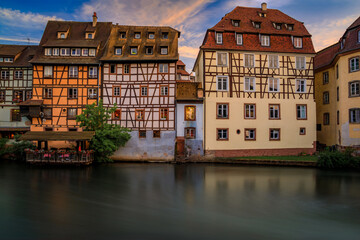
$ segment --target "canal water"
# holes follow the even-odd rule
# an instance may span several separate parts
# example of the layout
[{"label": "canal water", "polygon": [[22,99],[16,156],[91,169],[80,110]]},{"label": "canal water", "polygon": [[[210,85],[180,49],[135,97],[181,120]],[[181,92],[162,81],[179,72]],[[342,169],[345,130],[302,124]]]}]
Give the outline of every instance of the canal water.
[{"label": "canal water", "polygon": [[0,163],[0,239],[158,239],[244,239],[248,240],[255,239],[267,240],[274,239],[323,239],[360,240],[360,173],[297,168],[267,167],[250,167],[227,165],[193,164],[186,165],[160,164],[118,164],[84,167],[86,168],[61,168],[37,167],[20,164]]}]

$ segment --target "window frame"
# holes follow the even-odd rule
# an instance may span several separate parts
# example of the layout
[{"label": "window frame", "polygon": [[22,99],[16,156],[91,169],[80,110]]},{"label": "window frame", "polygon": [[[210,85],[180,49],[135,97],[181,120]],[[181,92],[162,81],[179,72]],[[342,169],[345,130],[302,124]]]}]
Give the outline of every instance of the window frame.
[{"label": "window frame", "polygon": [[43,98],[46,99],[51,99],[53,96],[53,88],[49,88],[45,87],[44,89],[43,87]]},{"label": "window frame", "polygon": [[[123,54],[122,47],[115,47],[114,51],[114,55],[115,55],[119,56]],[[119,50],[120,52],[121,53],[118,52]]]},{"label": "window frame", "polygon": [[122,69],[124,75],[130,75],[131,73],[131,64],[123,64]]},{"label": "window frame", "polygon": [[67,98],[70,99],[78,99],[79,95],[78,88],[70,87],[72,88],[68,88],[68,94]]},{"label": "window frame", "polygon": [[[219,141],[229,141],[229,128],[216,128],[216,140]],[[219,135],[219,131],[225,131],[226,133],[226,138],[221,137],[220,139]]]},{"label": "window frame", "polygon": [[[88,88],[88,97],[86,98],[91,99],[97,99],[98,97],[98,89],[96,88]],[[95,91],[95,95],[94,97],[94,93],[91,93],[91,91]]]},{"label": "window frame", "polygon": [[[113,113],[112,115],[112,119],[110,120],[117,121],[121,121],[121,116],[122,112],[121,108],[117,108]],[[117,116],[118,116],[118,118],[114,117]]]},{"label": "window frame", "polygon": [[[253,54],[244,54],[244,67],[251,68],[255,68],[255,55]],[[250,63],[248,62],[250,61],[247,61],[246,60],[247,56],[251,58],[249,60],[251,60],[252,57],[252,65],[251,63],[248,67],[246,64],[246,62]]]},{"label": "window frame", "polygon": [[[350,108],[349,111],[349,123],[352,124],[359,124],[360,122],[360,108]],[[355,121],[351,121],[353,120],[352,118],[352,114],[353,110],[355,113]],[[358,120],[357,118],[358,116]]]},{"label": "window frame", "polygon": [[[306,79],[295,79],[295,92],[298,93],[306,93],[307,91],[307,83]],[[298,88],[300,85],[300,90],[298,90]],[[299,84],[300,83],[302,84]]]},{"label": "window frame", "polygon": [[[278,69],[279,67],[279,56],[274,54],[269,54],[268,57],[269,61],[268,59],[268,67],[271,69]],[[276,57],[276,66],[271,66],[271,64],[270,57]]]},{"label": "window frame", "polygon": [[159,120],[162,121],[168,121],[169,119],[169,108],[159,108]]},{"label": "window frame", "polygon": [[[269,113],[269,120],[281,120],[281,115],[280,104],[278,104],[270,103],[268,107]],[[271,111],[272,113],[271,107],[274,107],[272,106],[277,106],[278,108],[277,110],[277,117],[271,117]],[[276,111],[273,110],[273,112],[276,112]]]},{"label": "window frame", "polygon": [[[88,69],[88,78],[97,78],[98,76],[98,70],[97,66],[89,66]],[[93,71],[93,74],[90,73]],[[95,76],[94,74],[95,71]],[[94,70],[91,70],[92,69]]]},{"label": "window frame", "polygon": [[[216,119],[229,119],[229,103],[227,102],[223,102],[225,103],[216,103]],[[221,113],[223,114],[219,115],[219,108],[221,105]],[[224,111],[226,112],[226,116],[224,116]],[[224,109],[224,106],[226,106],[226,109]]]},{"label": "window frame", "polygon": [[293,41],[294,48],[300,49],[303,48],[303,38],[301,37],[295,37],[294,36]]},{"label": "window frame", "polygon": [[[228,65],[228,59],[229,61],[228,57],[228,53],[226,52],[217,52],[216,55],[216,62],[218,67],[227,67]],[[225,54],[226,58],[225,56],[226,63],[220,64],[219,61],[221,58],[220,54],[221,55],[222,55]]]},{"label": "window frame", "polygon": [[330,125],[330,113],[329,112],[325,112],[324,114],[323,112],[323,125],[325,126]]},{"label": "window frame", "polygon": [[[306,135],[306,128],[304,127],[300,127],[299,131],[299,135]],[[303,133],[302,131],[303,129]]]},{"label": "window frame", "polygon": [[[308,115],[307,110],[307,104],[296,104],[296,119],[299,120],[307,120]],[[300,107],[300,116],[301,114],[301,107],[305,107],[305,117],[298,116],[298,107]]]},{"label": "window frame", "polygon": [[[168,55],[168,47],[166,46],[161,46],[160,49],[160,55]],[[162,51],[165,50],[167,51]]]},{"label": "window frame", "polygon": [[[145,117],[145,109],[135,109],[135,121],[144,121]],[[139,115],[141,118],[138,118]]]},{"label": "window frame", "polygon": [[[229,91],[229,77],[227,76],[216,76],[216,90],[218,91],[225,92]],[[219,89],[219,81],[223,82],[221,84],[221,89]],[[226,84],[226,89],[224,89],[224,81]]]},{"label": "window frame", "polygon": [[[355,80],[357,81],[352,81],[348,83],[349,91],[349,98],[358,97],[360,96],[360,80]],[[353,84],[355,87],[355,91],[354,95],[352,90],[354,89],[352,88]]]},{"label": "window frame", "polygon": [[[196,139],[196,128],[194,127],[185,127],[184,130],[184,135],[185,139]],[[192,132],[193,134],[190,133],[190,136],[188,136],[188,131]]]},{"label": "window frame", "polygon": [[[138,47],[131,46],[130,49],[130,54],[131,56],[135,56],[138,55]],[[133,50],[137,50],[135,51],[133,53]]]},{"label": "window frame", "polygon": [[[148,92],[149,88],[148,85],[140,85],[140,96],[143,97],[147,97],[148,96]],[[143,93],[143,88],[146,89],[146,95],[144,94]]]},{"label": "window frame", "polygon": [[324,72],[323,73],[323,85],[330,83],[329,82],[329,73],[330,72],[326,71]]},{"label": "window frame", "polygon": [[[256,128],[244,128],[244,141],[256,141]],[[253,131],[253,138],[247,138],[246,131]]]},{"label": "window frame", "polygon": [[[25,71],[16,69],[13,71],[14,77],[14,79],[17,80],[23,80],[24,78],[24,72]],[[19,73],[21,73],[20,76],[19,78]]]},{"label": "window frame", "polygon": [[325,91],[324,93],[323,91],[323,105],[330,104],[330,98],[329,91]]},{"label": "window frame", "polygon": [[215,35],[215,40],[216,44],[221,45],[223,44],[223,33],[221,32],[216,32]]},{"label": "window frame", "polygon": [[[281,129],[279,128],[270,128],[269,131],[269,141],[280,141],[281,139]],[[278,138],[272,138],[272,131],[278,131]]]},{"label": "window frame", "polygon": [[[165,96],[169,96],[169,85],[160,85],[159,90],[160,96],[163,96],[161,97]],[[163,89],[166,89],[166,91],[164,90],[163,92]]]},{"label": "window frame", "polygon": [[[306,57],[304,56],[296,56],[295,59],[295,66],[297,70],[305,70],[306,68]],[[304,60],[299,60],[302,59]],[[299,64],[299,68],[298,66]]]},{"label": "window frame", "polygon": [[[78,113],[77,108],[67,108],[67,119],[70,120],[76,120],[77,113],[77,111]],[[75,115],[74,116],[70,116],[69,113],[72,111],[70,110],[75,110]]]},{"label": "window frame", "polygon": [[68,73],[69,74],[68,77],[71,78],[78,78],[79,76],[79,70],[78,66],[69,66]]},{"label": "window frame", "polygon": [[[245,76],[244,79],[244,92],[256,92],[256,78],[254,77]],[[253,85],[253,90],[250,89],[251,86],[251,82]],[[247,89],[247,80],[249,80],[248,83],[248,87],[249,89]]]},{"label": "window frame", "polygon": [[[43,77],[46,78],[53,78],[53,66],[44,66],[43,73]],[[46,69],[50,69],[51,71],[51,76],[50,74],[46,74]]]},{"label": "window frame", "polygon": [[[235,38],[236,44],[240,46],[243,45],[243,34],[239,33],[235,33]],[[239,40],[240,38],[240,42]]]},{"label": "window frame", "polygon": [[[10,121],[13,122],[21,122],[22,120],[20,109],[11,109],[10,112]],[[16,116],[14,112],[18,112],[16,114]]]},{"label": "window frame", "polygon": [[260,38],[260,43],[262,47],[268,47],[272,46],[270,44],[270,35],[261,35]]},{"label": "window frame", "polygon": [[[275,93],[280,92],[280,80],[279,78],[275,78],[271,77],[269,78],[268,79],[268,91],[271,93]],[[275,79],[277,83],[276,86],[277,90],[276,91],[274,90],[270,90],[270,86],[272,85],[275,86]],[[271,80],[273,80],[273,84],[271,84]]]},{"label": "window frame", "polygon": [[10,70],[2,70],[1,73],[1,79],[4,80],[9,80],[10,78]]},{"label": "window frame", "polygon": [[167,63],[159,63],[158,66],[158,72],[163,74],[165,73],[169,73],[169,64]]},{"label": "window frame", "polygon": [[[185,105],[184,108],[184,121],[196,121],[196,106],[194,105]],[[194,118],[192,119],[193,118],[188,118],[187,112],[187,108],[194,108]]]},{"label": "window frame", "polygon": [[[257,118],[256,109],[256,103],[244,103],[244,119],[247,120],[255,120]],[[247,105],[248,106],[250,107],[253,106],[253,116],[251,113],[252,108],[251,110],[251,108],[247,109]],[[249,110],[249,114],[247,117],[247,113]]]},{"label": "window frame", "polygon": [[[358,56],[353,57],[349,58],[349,73],[351,73],[356,72],[360,70],[360,57]],[[354,68],[352,68],[352,61],[354,61]],[[357,65],[356,63],[357,61]]]},{"label": "window frame", "polygon": [[[113,85],[112,88],[112,97],[121,97],[121,85]],[[114,94],[117,93],[117,92],[118,91],[114,90],[118,88],[119,89],[118,92],[118,94]]]}]

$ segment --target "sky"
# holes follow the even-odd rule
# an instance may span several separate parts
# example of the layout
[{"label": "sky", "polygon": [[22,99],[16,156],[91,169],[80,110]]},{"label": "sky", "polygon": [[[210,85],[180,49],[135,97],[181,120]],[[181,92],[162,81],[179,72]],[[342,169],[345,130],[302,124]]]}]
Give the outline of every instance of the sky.
[{"label": "sky", "polygon": [[[180,59],[187,65],[187,70],[191,71],[201,44],[207,29],[213,27],[226,14],[237,6],[254,7],[259,7],[264,0],[64,0],[56,1],[34,0],[0,0],[0,44],[38,44],[48,20],[92,21],[93,12],[97,12],[98,21],[118,23],[122,25],[137,25],[146,26],[150,25],[161,26],[170,26],[180,31],[179,46]],[[315,49],[317,51],[337,42],[348,26],[359,17],[360,9],[360,0],[266,0],[268,8],[278,9],[299,21],[303,22],[312,36]]]}]

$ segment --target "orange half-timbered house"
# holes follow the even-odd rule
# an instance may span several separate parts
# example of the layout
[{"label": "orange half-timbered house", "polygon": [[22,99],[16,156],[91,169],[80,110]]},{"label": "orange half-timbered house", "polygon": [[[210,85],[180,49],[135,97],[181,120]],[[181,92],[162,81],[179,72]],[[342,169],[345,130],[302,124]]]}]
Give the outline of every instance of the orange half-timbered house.
[{"label": "orange half-timbered house", "polygon": [[113,157],[117,159],[139,160],[139,159],[174,160],[175,138],[175,109],[176,65],[178,58],[178,38],[181,33],[171,27],[132,26],[113,25],[111,34],[105,54],[101,59],[103,66],[103,79],[102,90],[104,106],[112,107],[116,103],[118,108],[112,117],[111,122],[131,129],[131,139],[125,146],[117,151]]},{"label": "orange half-timbered house", "polygon": [[98,101],[100,97],[101,77],[101,66],[99,60],[104,53],[106,42],[110,34],[112,23],[108,22],[97,22],[96,12],[94,13],[93,22],[51,21],[49,21],[47,25],[40,43],[39,49],[31,62],[33,66],[33,97],[31,103],[33,107],[35,103],[39,105],[40,112],[32,118],[32,122],[31,131],[79,131],[76,121],[76,117],[87,104],[91,104]]}]

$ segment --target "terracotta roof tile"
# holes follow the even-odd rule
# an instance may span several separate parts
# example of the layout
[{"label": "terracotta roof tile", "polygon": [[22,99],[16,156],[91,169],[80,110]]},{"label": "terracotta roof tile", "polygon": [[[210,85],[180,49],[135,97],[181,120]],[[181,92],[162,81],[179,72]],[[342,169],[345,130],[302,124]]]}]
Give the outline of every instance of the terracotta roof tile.
[{"label": "terracotta roof tile", "polygon": [[4,66],[11,67],[9,66],[18,67],[31,67],[31,65],[29,62],[34,56],[36,52],[36,51],[39,47],[35,45],[0,45],[0,56],[3,56],[14,57],[14,61],[13,63],[3,62],[0,63],[0,67],[6,67]]}]

